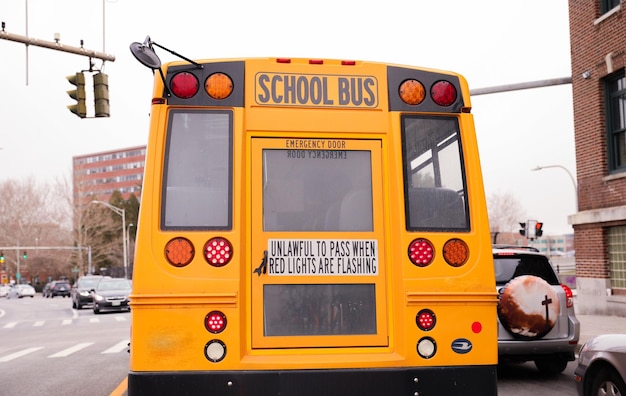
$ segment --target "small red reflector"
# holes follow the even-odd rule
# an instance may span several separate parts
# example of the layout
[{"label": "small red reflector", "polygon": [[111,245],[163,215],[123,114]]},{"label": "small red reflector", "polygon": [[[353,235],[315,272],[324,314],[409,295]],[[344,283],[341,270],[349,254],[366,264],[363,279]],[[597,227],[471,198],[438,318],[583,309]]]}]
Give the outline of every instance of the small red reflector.
[{"label": "small red reflector", "polygon": [[226,316],[222,312],[218,311],[213,311],[206,315],[205,320],[205,326],[208,331],[214,334],[219,333],[225,329],[226,325]]},{"label": "small red reflector", "polygon": [[419,329],[424,331],[428,331],[435,327],[436,321],[435,314],[431,310],[427,309],[422,309],[424,310],[419,311],[416,317],[416,323]]},{"label": "small red reflector", "polygon": [[278,63],[291,63],[291,59],[289,58],[277,58],[276,61]]},{"label": "small red reflector", "polygon": [[341,65],[348,66],[352,66],[356,65],[356,61],[350,60],[343,60],[342,62],[341,60]]},{"label": "small red reflector", "polygon": [[434,102],[439,105],[446,107],[452,105],[456,101],[457,95],[456,89],[453,84],[447,81],[442,80],[435,83],[431,88],[431,96]]},{"label": "small red reflector", "polygon": [[319,65],[324,64],[324,61],[320,59],[310,59],[309,62],[309,64],[315,64]]},{"label": "small red reflector", "polygon": [[473,322],[471,327],[473,332],[477,334],[481,332],[482,330],[482,324],[479,322]]},{"label": "small red reflector", "polygon": [[199,86],[197,78],[193,74],[186,72],[182,72],[177,74],[171,79],[170,86],[172,93],[176,96],[183,99],[187,99],[192,97],[198,92]]}]

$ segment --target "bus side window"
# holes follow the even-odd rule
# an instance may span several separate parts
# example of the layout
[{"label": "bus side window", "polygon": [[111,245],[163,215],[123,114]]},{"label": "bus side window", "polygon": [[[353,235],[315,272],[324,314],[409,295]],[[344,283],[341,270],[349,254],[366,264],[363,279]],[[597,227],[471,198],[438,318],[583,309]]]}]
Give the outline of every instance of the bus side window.
[{"label": "bus side window", "polygon": [[464,228],[467,226],[465,209],[463,201],[458,193],[450,189],[444,188],[409,188],[408,198],[409,200],[409,221],[410,228],[435,228],[439,229],[460,228]]}]

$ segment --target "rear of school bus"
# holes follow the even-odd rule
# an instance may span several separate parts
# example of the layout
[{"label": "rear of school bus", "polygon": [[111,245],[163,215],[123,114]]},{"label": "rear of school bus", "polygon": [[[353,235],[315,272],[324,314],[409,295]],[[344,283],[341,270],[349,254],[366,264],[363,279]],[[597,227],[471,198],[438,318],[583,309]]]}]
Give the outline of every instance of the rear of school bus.
[{"label": "rear of school bus", "polygon": [[273,58],[262,59],[198,61],[200,67],[181,62],[163,65],[163,80],[156,74],[133,282],[129,395],[437,395],[496,394],[497,333],[495,285],[486,206],[467,84],[460,74],[367,62]]}]

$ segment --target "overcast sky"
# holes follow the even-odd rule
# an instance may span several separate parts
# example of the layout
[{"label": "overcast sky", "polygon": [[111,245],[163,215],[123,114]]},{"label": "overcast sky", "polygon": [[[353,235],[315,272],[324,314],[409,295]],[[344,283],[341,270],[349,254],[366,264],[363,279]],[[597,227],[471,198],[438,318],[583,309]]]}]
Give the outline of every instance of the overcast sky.
[{"label": "overcast sky", "polygon": [[[567,0],[527,0],[519,3],[490,0],[409,1],[391,0],[372,2],[337,0],[317,0],[315,4],[272,0],[235,0],[203,2],[195,0],[1,0],[0,20],[6,23],[5,31],[51,42],[59,32],[62,44],[78,47],[82,38],[85,48],[114,55],[115,62],[93,61],[109,75],[111,118],[80,119],[65,108],[74,102],[65,92],[73,88],[65,77],[90,67],[86,57],[0,39],[0,181],[32,177],[45,182],[71,178],[71,157],[146,144],[152,91],[152,72],[137,62],[129,51],[130,42],[142,42],[148,34],[155,42],[192,59],[246,57],[293,57],[355,59],[405,64],[456,71],[464,75],[473,89],[571,76]],[[576,178],[571,84],[536,89],[476,96],[472,100],[487,195],[511,193],[519,200],[527,219],[544,221],[544,234],[573,232],[566,217],[575,212],[575,187],[566,171],[559,168],[530,171],[538,165],[562,165]],[[156,48],[162,62],[174,60],[174,56]]]}]

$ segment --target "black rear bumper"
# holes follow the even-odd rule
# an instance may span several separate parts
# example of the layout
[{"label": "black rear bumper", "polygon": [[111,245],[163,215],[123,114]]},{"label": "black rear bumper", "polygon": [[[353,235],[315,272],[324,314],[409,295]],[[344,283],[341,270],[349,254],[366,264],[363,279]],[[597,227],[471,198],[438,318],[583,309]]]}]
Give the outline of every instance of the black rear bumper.
[{"label": "black rear bumper", "polygon": [[407,396],[411,395],[430,396],[478,395],[485,396],[497,395],[497,377],[496,366],[464,366],[460,367],[435,367],[425,368],[309,370],[213,372],[130,372],[128,378],[128,396],[146,395],[211,396],[227,396],[231,395],[244,396],[375,396]]}]

